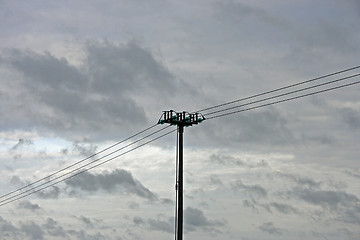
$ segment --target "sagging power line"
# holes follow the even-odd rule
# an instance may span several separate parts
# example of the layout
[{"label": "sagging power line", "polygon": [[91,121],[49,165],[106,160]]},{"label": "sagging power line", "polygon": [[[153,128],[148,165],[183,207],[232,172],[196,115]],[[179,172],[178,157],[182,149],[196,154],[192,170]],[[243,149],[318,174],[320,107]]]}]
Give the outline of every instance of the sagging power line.
[{"label": "sagging power line", "polygon": [[[17,194],[15,194],[0,201],[0,206],[2,206],[36,193],[45,189],[53,186],[57,184],[65,181],[84,172],[86,172],[94,168],[104,164],[126,154],[142,146],[144,146],[160,138],[169,134],[174,131],[174,130],[162,135],[136,147],[125,152],[98,163],[99,161],[118,152],[143,140],[160,132],[169,127],[167,126],[133,142],[126,145],[105,155],[100,158],[94,160],[68,172],[57,177],[49,180],[39,185],[37,185],[31,188],[21,192]],[[97,164],[88,168],[85,168],[95,163]],[[35,184],[29,184],[26,186],[32,186]],[[18,192],[20,190],[16,190],[12,193]],[[7,194],[2,196],[8,196],[12,194]],[[68,175],[70,177],[62,178]],[[25,187],[22,187],[21,190],[25,189]],[[73,173],[73,175],[69,175]]]},{"label": "sagging power line", "polygon": [[[356,74],[354,75],[353,75],[334,80],[324,83],[313,86],[300,89],[285,93],[276,95],[274,96],[265,98],[247,103],[242,104],[215,111],[205,114],[203,115],[208,119],[212,119],[216,117],[214,117],[210,117],[208,116],[220,113],[250,105],[263,102],[277,98],[278,98],[305,91],[327,85],[346,80],[352,78],[360,76],[360,74]],[[359,82],[352,82],[354,83],[350,83],[337,86],[322,90],[317,91],[310,93],[304,94],[294,98],[294,97],[286,99],[280,101],[278,102],[283,102],[288,101],[307,96],[314,95],[320,93],[338,89],[339,88],[341,88],[357,84]],[[217,117],[221,116],[225,116],[222,114],[220,114],[216,116]],[[234,111],[234,113],[240,112],[238,111]]]},{"label": "sagging power line", "polygon": [[[94,157],[143,133],[157,126],[157,123],[129,137],[106,148],[88,157],[83,159],[33,182],[8,193],[4,195],[0,196],[0,206],[3,206],[41,191],[65,181],[82,173],[90,170],[144,146],[165,136],[175,131],[176,129],[162,135],[137,146],[132,149],[105,160],[97,164],[90,167],[89,166],[109,156],[141,141],[165,129],[166,127],[152,133],[138,140],[112,152],[98,159],[94,160],[55,178],[51,179],[53,177],[64,171],[69,169]],[[203,113],[207,120],[209,120],[256,109],[272,105],[305,97],[350,86],[360,83],[359,81],[317,91],[266,103],[263,102],[284,96],[286,96],[303,91],[312,89],[320,86],[324,86],[333,82],[338,82],[347,79],[358,77],[360,74],[355,74],[349,76],[330,81],[325,83],[284,93],[258,100],[248,103],[226,108],[208,113]],[[239,99],[210,107],[202,109],[201,111],[206,111],[217,108],[269,94],[282,90],[289,89],[293,87],[308,83],[354,70],[360,68],[360,66],[355,66],[357,67],[350,68],[305,81],[272,90],[258,94],[253,95],[249,97]],[[249,106],[249,108],[230,111],[234,109],[243,107],[245,106]],[[250,107],[256,103],[260,103],[260,105]],[[44,183],[37,185],[37,184],[44,181]]]},{"label": "sagging power line", "polygon": [[354,70],[359,69],[360,65],[353,67],[349,68],[339,71],[324,75],[297,83],[278,88],[277,88],[273,90],[267,91],[257,94],[247,97],[234,100],[216,105],[205,108],[198,110],[194,111],[197,112],[202,112],[216,108],[217,108],[238,102],[247,100],[261,96],[265,95],[284,90],[290,88],[309,83],[340,74]]}]

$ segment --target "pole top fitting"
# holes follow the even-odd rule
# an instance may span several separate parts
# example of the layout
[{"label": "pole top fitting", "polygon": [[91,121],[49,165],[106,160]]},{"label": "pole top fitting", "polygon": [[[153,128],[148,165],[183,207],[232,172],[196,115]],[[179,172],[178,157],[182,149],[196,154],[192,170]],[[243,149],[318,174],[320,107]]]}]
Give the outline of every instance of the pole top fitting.
[{"label": "pole top fitting", "polygon": [[163,113],[161,117],[158,122],[158,124],[161,124],[168,123],[171,125],[178,125],[184,126],[186,127],[191,126],[194,124],[198,124],[205,120],[205,118],[202,114],[197,112],[193,113],[185,112],[187,111],[179,112],[175,112],[174,110],[170,110],[168,111],[163,111]]}]

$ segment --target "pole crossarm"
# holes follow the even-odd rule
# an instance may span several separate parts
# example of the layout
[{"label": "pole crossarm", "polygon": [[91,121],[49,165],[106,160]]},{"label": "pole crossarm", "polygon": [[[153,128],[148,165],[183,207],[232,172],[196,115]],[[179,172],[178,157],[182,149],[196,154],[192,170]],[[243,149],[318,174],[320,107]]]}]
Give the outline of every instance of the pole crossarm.
[{"label": "pole crossarm", "polygon": [[163,113],[161,117],[158,122],[158,124],[161,124],[168,123],[171,125],[185,126],[186,127],[194,125],[194,124],[198,124],[205,120],[205,118],[202,114],[197,112],[193,113],[185,112],[187,111],[179,112],[175,112],[174,110],[171,110],[167,111],[163,111]]}]

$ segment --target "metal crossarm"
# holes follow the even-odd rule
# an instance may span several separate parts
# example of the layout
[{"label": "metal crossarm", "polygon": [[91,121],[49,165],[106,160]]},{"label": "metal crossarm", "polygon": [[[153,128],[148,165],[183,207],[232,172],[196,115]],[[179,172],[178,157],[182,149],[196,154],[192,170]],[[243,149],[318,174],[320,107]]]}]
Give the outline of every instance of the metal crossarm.
[{"label": "metal crossarm", "polygon": [[185,112],[187,111],[179,112],[175,112],[174,110],[170,110],[168,111],[163,111],[163,113],[161,117],[158,122],[158,124],[162,124],[167,123],[173,125],[179,125],[187,127],[196,124],[200,123],[205,120],[205,118],[202,114],[197,112],[193,113]]}]

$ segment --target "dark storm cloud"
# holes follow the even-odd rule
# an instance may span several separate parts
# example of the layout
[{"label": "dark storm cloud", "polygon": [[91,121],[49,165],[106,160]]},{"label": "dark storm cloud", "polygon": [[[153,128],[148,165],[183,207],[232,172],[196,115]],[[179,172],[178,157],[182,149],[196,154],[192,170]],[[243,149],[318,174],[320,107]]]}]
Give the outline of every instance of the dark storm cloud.
[{"label": "dark storm cloud", "polygon": [[241,180],[237,180],[237,181],[231,184],[232,189],[236,191],[243,190],[244,190],[250,194],[251,195],[253,195],[257,197],[261,197],[263,198],[267,197],[268,193],[267,192],[264,188],[259,185],[248,185],[244,184]]},{"label": "dark storm cloud", "polygon": [[281,235],[282,235],[281,229],[275,227],[273,223],[271,222],[265,222],[267,223],[263,223],[260,227],[259,225],[259,229],[270,234]]},{"label": "dark storm cloud", "polygon": [[144,198],[151,200],[156,200],[158,197],[147,188],[142,185],[139,181],[134,178],[130,172],[120,169],[118,169],[111,172],[105,171],[101,173],[97,174],[93,174],[89,172],[85,172],[73,178],[66,181],[66,185],[74,189],[81,190],[87,192],[95,192],[100,190],[104,190],[108,192],[113,192],[117,190],[125,194],[133,194],[138,196]]},{"label": "dark storm cloud", "polygon": [[[14,128],[28,130],[33,128],[79,139],[74,135],[83,134],[81,139],[95,136],[110,137],[117,131],[126,131],[143,126],[147,123],[144,108],[139,105],[140,99],[145,95],[149,97],[171,95],[179,86],[169,71],[156,61],[150,52],[133,43],[118,45],[109,42],[101,43],[92,42],[85,46],[86,57],[81,68],[70,64],[67,60],[58,58],[48,52],[41,54],[30,51],[24,51],[15,49],[4,52],[0,66],[22,75],[22,79],[16,78],[13,85],[9,84],[10,80],[1,78],[2,83],[7,86],[9,91],[2,95],[0,105],[14,113],[9,112],[1,117],[5,130]],[[13,116],[10,122],[9,116]],[[5,114],[4,110],[0,114]]]}]

